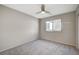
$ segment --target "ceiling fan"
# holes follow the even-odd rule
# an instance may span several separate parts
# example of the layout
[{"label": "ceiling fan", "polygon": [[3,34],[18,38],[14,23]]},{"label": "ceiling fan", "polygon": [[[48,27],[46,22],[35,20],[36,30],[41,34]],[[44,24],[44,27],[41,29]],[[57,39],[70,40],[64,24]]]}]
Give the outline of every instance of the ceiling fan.
[{"label": "ceiling fan", "polygon": [[43,14],[47,13],[48,14],[52,14],[48,11],[46,11],[45,6],[44,4],[41,4],[41,11],[37,12],[37,14]]}]

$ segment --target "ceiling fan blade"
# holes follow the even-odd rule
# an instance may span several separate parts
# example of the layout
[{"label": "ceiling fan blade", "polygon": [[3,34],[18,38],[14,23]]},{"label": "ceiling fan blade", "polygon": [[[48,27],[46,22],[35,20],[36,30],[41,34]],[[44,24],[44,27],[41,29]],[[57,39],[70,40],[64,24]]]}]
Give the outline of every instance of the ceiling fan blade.
[{"label": "ceiling fan blade", "polygon": [[46,11],[44,12],[49,14],[51,15],[53,14],[48,11]]},{"label": "ceiling fan blade", "polygon": [[36,14],[40,14],[42,12],[40,11],[38,12],[36,12]]}]

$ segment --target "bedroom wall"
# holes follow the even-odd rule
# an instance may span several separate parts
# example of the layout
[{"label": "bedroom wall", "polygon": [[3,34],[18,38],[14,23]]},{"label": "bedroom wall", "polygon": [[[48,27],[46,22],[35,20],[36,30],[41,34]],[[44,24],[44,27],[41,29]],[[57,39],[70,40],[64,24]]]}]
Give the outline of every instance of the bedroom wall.
[{"label": "bedroom wall", "polygon": [[76,10],[76,46],[79,50],[79,4]]},{"label": "bedroom wall", "polygon": [[[40,35],[41,39],[49,40],[52,41],[65,44],[69,45],[76,46],[76,26],[75,22],[76,24],[76,19],[75,12],[70,12],[68,13],[59,15],[46,18],[40,20],[40,26],[41,24],[40,28],[41,27],[40,31]],[[56,19],[61,19],[62,25],[62,31],[60,32],[46,32],[45,29],[45,22],[49,20],[55,20]]]},{"label": "bedroom wall", "polygon": [[0,5],[0,52],[5,50],[8,49],[15,47],[22,44],[26,43],[30,41],[35,40],[38,38],[38,20],[35,18],[26,14],[21,13],[15,10],[8,8],[4,6]]}]

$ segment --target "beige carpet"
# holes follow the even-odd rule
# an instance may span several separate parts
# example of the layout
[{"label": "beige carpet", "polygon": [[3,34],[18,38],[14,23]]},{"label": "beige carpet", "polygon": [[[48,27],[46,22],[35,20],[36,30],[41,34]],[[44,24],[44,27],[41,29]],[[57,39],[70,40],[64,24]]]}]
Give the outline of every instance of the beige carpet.
[{"label": "beige carpet", "polygon": [[74,55],[79,54],[79,51],[75,48],[71,46],[61,45],[63,44],[54,43],[49,41],[43,40],[38,40],[28,43],[22,45],[15,48],[10,49],[0,53],[0,54],[5,55]]}]

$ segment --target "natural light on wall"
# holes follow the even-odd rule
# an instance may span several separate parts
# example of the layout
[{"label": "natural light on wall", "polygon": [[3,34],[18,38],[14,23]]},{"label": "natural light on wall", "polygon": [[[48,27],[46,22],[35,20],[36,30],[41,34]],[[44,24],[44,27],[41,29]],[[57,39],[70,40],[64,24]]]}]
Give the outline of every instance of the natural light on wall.
[{"label": "natural light on wall", "polygon": [[55,19],[57,20],[47,21],[46,22],[46,31],[61,31],[61,19]]}]

